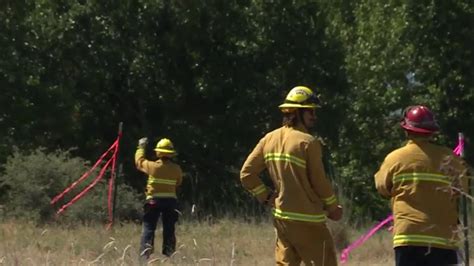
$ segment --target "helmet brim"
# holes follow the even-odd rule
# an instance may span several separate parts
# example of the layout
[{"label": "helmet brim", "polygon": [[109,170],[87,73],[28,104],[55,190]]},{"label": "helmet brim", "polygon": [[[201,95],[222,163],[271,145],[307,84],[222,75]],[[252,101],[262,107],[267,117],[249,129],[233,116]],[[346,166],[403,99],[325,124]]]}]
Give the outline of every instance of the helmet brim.
[{"label": "helmet brim", "polygon": [[159,152],[167,154],[176,154],[176,151],[167,149],[159,148],[157,148],[153,149],[157,152]]},{"label": "helmet brim", "polygon": [[415,127],[408,124],[403,121],[400,124],[401,127],[406,130],[409,131],[417,133],[427,134],[431,134],[435,133],[439,131],[439,129],[428,129]]},{"label": "helmet brim", "polygon": [[319,107],[318,105],[314,104],[306,104],[288,103],[284,103],[280,105],[279,106],[280,109],[289,108],[303,108],[314,109]]}]

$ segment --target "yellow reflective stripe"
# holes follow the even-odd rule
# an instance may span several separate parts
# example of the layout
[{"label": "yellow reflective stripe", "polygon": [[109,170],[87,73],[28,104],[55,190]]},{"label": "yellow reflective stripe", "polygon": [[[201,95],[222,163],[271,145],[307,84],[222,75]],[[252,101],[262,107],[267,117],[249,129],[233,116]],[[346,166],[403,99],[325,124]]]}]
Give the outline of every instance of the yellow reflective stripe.
[{"label": "yellow reflective stripe", "polygon": [[326,220],[326,216],[324,214],[318,215],[312,215],[299,213],[283,211],[279,209],[273,209],[272,211],[274,216],[279,219],[292,220],[298,221],[311,222],[318,223],[323,222]]},{"label": "yellow reflective stripe", "polygon": [[421,244],[436,244],[445,246],[449,246],[453,247],[456,246],[456,241],[449,239],[438,237],[423,235],[395,235],[393,239],[393,242],[395,245],[400,244],[412,244],[416,243]]},{"label": "yellow reflective stripe", "polygon": [[146,198],[147,200],[153,198],[176,198],[176,194],[174,193],[154,193],[150,195],[147,195]]},{"label": "yellow reflective stripe", "polygon": [[447,184],[451,184],[451,182],[447,176],[439,174],[421,173],[409,173],[407,174],[402,174],[394,176],[393,181],[393,183],[396,183],[406,181],[420,181],[437,182]]},{"label": "yellow reflective stripe", "polygon": [[306,168],[306,161],[302,159],[292,155],[283,153],[268,153],[264,155],[265,162],[270,161],[285,161],[296,164],[297,165],[304,168],[305,166]]},{"label": "yellow reflective stripe", "polygon": [[332,197],[324,198],[322,199],[326,205],[330,205],[334,203],[336,203],[337,199],[335,195],[330,196]]},{"label": "yellow reflective stripe", "polygon": [[160,178],[156,178],[152,176],[150,176],[149,175],[147,184],[159,184],[172,185],[176,185],[177,183],[177,181],[176,180],[164,179]]},{"label": "yellow reflective stripe", "polygon": [[136,151],[136,155],[141,155],[139,156],[144,155],[145,152],[144,149],[140,148],[139,147]]},{"label": "yellow reflective stripe", "polygon": [[266,188],[264,184],[263,184],[259,186],[258,186],[251,190],[250,191],[254,196],[255,194],[255,196],[260,194],[266,191]]}]

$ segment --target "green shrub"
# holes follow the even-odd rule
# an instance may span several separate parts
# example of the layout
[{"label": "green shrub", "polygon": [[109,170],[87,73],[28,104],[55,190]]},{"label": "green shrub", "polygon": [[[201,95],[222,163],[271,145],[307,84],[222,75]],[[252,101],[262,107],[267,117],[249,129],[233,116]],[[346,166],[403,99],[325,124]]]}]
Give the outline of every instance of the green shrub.
[{"label": "green shrub", "polygon": [[[17,150],[7,159],[3,172],[0,176],[0,185],[6,193],[0,197],[0,205],[4,205],[3,217],[23,219],[38,223],[53,221],[59,208],[68,202],[88,185],[97,177],[98,171],[94,172],[61,200],[53,206],[50,203],[52,198],[81,177],[83,173],[90,169],[90,163],[81,158],[71,156],[69,151],[63,151],[59,150],[51,153],[46,153],[44,149],[39,148],[31,152],[21,152]],[[80,199],[72,205],[58,218],[58,222],[71,221],[86,223],[91,222],[103,222],[108,219],[107,208],[108,178],[111,174],[106,172],[102,180]],[[117,196],[115,212],[117,219],[134,218],[138,215],[141,203],[138,195],[128,185],[120,184],[117,188]]]}]

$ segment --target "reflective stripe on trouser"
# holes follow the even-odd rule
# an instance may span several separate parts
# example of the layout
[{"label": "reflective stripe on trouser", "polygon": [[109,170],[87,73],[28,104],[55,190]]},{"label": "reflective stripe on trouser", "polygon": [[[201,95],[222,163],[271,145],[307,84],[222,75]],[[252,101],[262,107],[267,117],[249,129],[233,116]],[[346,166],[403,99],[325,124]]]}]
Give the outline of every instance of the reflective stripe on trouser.
[{"label": "reflective stripe on trouser", "polygon": [[275,257],[277,265],[300,265],[301,261],[306,265],[317,265],[332,266],[337,265],[336,253],[332,237],[325,223],[312,223],[274,219],[274,223],[277,238],[276,242]]}]

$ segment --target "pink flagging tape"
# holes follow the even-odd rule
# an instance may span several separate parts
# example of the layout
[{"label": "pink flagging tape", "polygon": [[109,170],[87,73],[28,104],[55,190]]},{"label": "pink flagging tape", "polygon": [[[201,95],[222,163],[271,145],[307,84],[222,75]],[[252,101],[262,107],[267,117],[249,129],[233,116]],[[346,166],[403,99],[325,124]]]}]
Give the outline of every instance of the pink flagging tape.
[{"label": "pink flagging tape", "polygon": [[69,207],[81,198],[93,187],[101,180],[110,163],[116,158],[112,157],[106,163],[102,168],[100,171],[99,175],[95,178],[91,184],[90,184],[70,201],[62,206],[57,212],[56,215],[58,216],[63,212]]},{"label": "pink flagging tape", "polygon": [[464,138],[459,138],[458,143],[458,144],[454,150],[453,149],[454,154],[458,155],[459,156],[463,153],[464,149]]},{"label": "pink flagging tape", "polygon": [[342,264],[346,262],[347,262],[349,254],[351,251],[361,245],[381,228],[385,225],[393,220],[393,215],[389,215],[388,217],[369,230],[369,232],[358,239],[352,243],[346,248],[343,250],[340,256],[340,260]]},{"label": "pink flagging tape", "polygon": [[[84,173],[79,179],[74,182],[62,192],[56,196],[51,200],[51,204],[55,204],[80,183],[86,179],[102,162],[107,161],[102,167],[99,172],[98,176],[94,178],[92,182],[84,189],[80,192],[71,200],[62,206],[56,213],[56,218],[68,208],[81,198],[101,180],[106,172],[107,168],[111,168],[110,171],[109,187],[108,198],[108,208],[109,220],[112,221],[113,209],[113,190],[115,178],[115,170],[120,138],[121,138],[121,132],[117,138],[107,151],[103,153],[93,166],[93,167]],[[112,154],[110,158],[106,159],[111,154]]]},{"label": "pink flagging tape", "polygon": [[110,154],[111,150],[116,150],[118,145],[118,138],[110,147],[105,153],[103,153],[93,166],[92,168],[91,168],[82,175],[79,179],[74,182],[62,192],[54,197],[51,201],[51,204],[54,204],[61,199],[69,192],[74,188],[80,183],[87,178],[98,165],[103,162],[105,157]]},{"label": "pink flagging tape", "polygon": [[[354,249],[361,245],[381,228],[385,225],[393,220],[393,215],[389,215],[388,217],[369,230],[369,232],[365,234],[345,248],[342,252],[340,256],[340,260],[341,264],[343,264],[347,262],[349,255],[350,252]],[[459,138],[458,140],[458,144],[453,151],[455,155],[459,156],[463,153],[464,149],[464,138]]]}]

